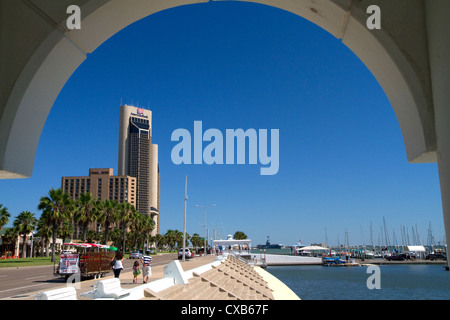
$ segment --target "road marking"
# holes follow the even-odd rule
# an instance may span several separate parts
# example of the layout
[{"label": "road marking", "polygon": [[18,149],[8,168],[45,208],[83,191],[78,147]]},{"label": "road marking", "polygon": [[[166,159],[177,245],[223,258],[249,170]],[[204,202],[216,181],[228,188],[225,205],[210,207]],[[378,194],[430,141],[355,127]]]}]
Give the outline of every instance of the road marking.
[{"label": "road marking", "polygon": [[39,286],[43,286],[46,284],[44,283],[42,284],[38,284],[32,285],[21,287],[14,288],[0,291],[0,293],[12,291],[16,290],[23,289],[31,287]]}]

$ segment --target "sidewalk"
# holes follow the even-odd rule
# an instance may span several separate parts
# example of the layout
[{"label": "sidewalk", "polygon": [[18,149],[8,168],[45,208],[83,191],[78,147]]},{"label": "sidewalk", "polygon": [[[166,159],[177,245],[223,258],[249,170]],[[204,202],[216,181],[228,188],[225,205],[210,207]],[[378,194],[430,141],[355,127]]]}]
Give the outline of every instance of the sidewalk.
[{"label": "sidewalk", "polygon": [[[196,257],[189,259],[184,262],[179,260],[182,267],[184,271],[187,271],[210,263],[215,260],[216,256],[202,256],[200,257]],[[121,284],[122,288],[129,289],[143,284],[143,279],[142,272],[138,277],[138,283],[133,285],[133,276],[132,271],[122,272],[120,275]],[[150,282],[164,278],[164,268],[168,263],[164,265],[153,266],[151,267],[152,275],[148,277]],[[103,279],[113,278],[113,275],[110,276]],[[90,280],[92,284],[97,280]]]},{"label": "sidewalk", "polygon": [[[138,286],[143,285],[143,277],[141,272],[138,278],[138,283],[133,283],[133,276],[131,268],[123,270],[118,278],[120,279],[122,288],[126,289],[130,289]],[[210,263],[215,260],[216,256],[203,256],[199,257],[195,257],[184,262],[179,260],[184,271],[190,270]],[[80,297],[80,294],[93,290],[93,286],[95,282],[104,279],[109,279],[114,277],[112,271],[110,275],[100,279],[84,280],[79,283],[80,288],[76,287],[77,289],[77,296],[79,300],[93,300],[85,297]],[[162,265],[152,266],[152,274],[149,278],[149,283],[160,279],[164,278],[164,267],[169,263]],[[34,300],[35,295],[43,291],[35,291],[37,292],[30,293],[28,298],[23,300]],[[65,286],[59,286],[54,288],[45,291],[61,288]]]}]

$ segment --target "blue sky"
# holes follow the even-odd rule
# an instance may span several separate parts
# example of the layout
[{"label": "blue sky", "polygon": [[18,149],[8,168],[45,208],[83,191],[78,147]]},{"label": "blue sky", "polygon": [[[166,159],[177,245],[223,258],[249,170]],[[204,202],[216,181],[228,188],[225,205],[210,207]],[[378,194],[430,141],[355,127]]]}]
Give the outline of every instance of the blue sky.
[{"label": "blue sky", "polygon": [[[0,180],[0,203],[9,208],[13,218],[25,209],[40,214],[36,207],[40,198],[51,188],[59,188],[61,176],[88,175],[89,168],[103,167],[117,169],[119,107],[121,102],[147,108],[153,111],[153,143],[158,144],[161,176],[161,231],[183,228],[184,180],[188,175],[187,232],[203,234],[203,210],[193,205],[217,205],[207,210],[207,227],[223,237],[239,230],[245,232],[255,244],[264,243],[268,234],[272,241],[290,245],[301,239],[305,245],[313,242],[344,243],[346,230],[351,244],[370,243],[370,224],[373,224],[373,239],[377,243],[384,216],[392,239],[393,228],[399,243],[401,239],[400,226],[405,225],[409,230],[417,224],[424,245],[430,221],[435,238],[442,241],[444,233],[437,164],[408,164],[401,131],[388,99],[372,74],[346,46],[325,31],[302,18],[275,8],[250,3],[212,2],[204,4],[183,6],[154,14],[126,28],[104,43],[79,67],[66,84],[53,106],[41,136],[32,178],[19,180]],[[176,143],[171,141],[171,133],[178,128],[188,129],[193,135],[193,125],[196,120],[203,121],[203,129],[216,128],[224,134],[226,129],[280,129],[280,168],[275,176],[260,176],[260,165],[174,165],[170,153]]]}]

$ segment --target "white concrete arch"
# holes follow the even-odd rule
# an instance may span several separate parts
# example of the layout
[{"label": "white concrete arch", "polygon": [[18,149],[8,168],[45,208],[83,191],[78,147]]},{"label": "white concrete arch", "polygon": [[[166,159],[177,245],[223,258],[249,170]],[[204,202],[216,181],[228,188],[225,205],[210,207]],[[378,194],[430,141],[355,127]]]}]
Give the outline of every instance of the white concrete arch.
[{"label": "white concrete arch", "polygon": [[[1,23],[2,35],[1,39],[0,100],[0,178],[18,178],[31,176],[40,135],[51,108],[61,89],[72,74],[91,52],[116,33],[131,24],[155,12],[182,5],[206,2],[197,0],[85,0],[48,2],[43,0],[27,0],[17,1],[1,0],[1,10],[7,13]],[[249,1],[279,8],[303,17],[323,28],[342,41],[364,62],[378,80],[392,104],[401,128],[409,162],[435,162],[435,133],[428,58],[428,51],[423,0],[385,0],[367,2],[358,0],[257,0]],[[382,30],[370,30],[366,27],[367,7],[374,2],[378,4],[382,12]],[[82,27],[79,31],[66,29],[67,7],[72,4],[80,5],[82,15]]]},{"label": "white concrete arch", "polygon": [[[450,10],[450,0],[249,0],[288,11],[305,18],[326,30],[342,41],[363,61],[379,82],[390,101],[401,128],[409,162],[438,162],[446,236],[450,242],[450,118],[450,22],[447,17]],[[111,36],[134,22],[159,11],[178,6],[206,2],[205,0],[0,0],[0,178],[21,178],[32,176],[34,159],[41,132],[53,103],[67,80],[88,55]],[[67,9],[69,5],[79,5],[82,11],[82,30],[66,30]],[[366,27],[367,9],[371,5],[378,5],[381,10],[381,30],[370,30]]]}]

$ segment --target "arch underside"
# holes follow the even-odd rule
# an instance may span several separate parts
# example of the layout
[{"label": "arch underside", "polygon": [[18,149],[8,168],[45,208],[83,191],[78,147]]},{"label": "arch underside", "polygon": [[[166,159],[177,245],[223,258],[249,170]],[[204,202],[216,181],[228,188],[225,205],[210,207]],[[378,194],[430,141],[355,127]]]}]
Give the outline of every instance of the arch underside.
[{"label": "arch underside", "polygon": [[[0,9],[7,13],[0,23],[1,36],[0,95],[0,178],[21,178],[32,176],[35,154],[43,127],[53,104],[65,83],[87,56],[108,39],[127,26],[156,12],[183,5],[208,2],[195,0],[58,0],[50,5],[44,0],[25,0],[21,1],[2,1]],[[291,12],[308,20],[329,32],[350,48],[368,68],[377,79],[390,101],[398,120],[403,135],[408,161],[413,162],[436,162],[436,148],[434,123],[423,0],[381,0],[368,2],[359,0],[261,0],[252,2],[272,6]],[[66,8],[73,4],[79,5],[82,13],[82,28],[78,30],[67,30],[65,24],[67,17]],[[381,30],[369,30],[366,26],[367,15],[366,8],[371,4],[379,5],[383,14]]]}]

